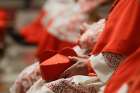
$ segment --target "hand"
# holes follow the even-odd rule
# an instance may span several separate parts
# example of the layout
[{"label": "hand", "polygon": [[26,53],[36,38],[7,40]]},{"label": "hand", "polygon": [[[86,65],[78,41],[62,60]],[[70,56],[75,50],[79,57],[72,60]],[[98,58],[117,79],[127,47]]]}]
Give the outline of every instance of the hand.
[{"label": "hand", "polygon": [[93,47],[94,43],[92,39],[94,36],[92,35],[93,33],[94,32],[90,29],[91,27],[92,26],[86,23],[84,23],[84,24],[80,26],[81,32],[81,36],[78,41],[79,46],[82,48],[84,48],[89,49]]},{"label": "hand", "polygon": [[46,82],[44,80],[40,79],[34,83],[31,87],[32,88],[28,89],[29,90],[25,93],[55,93],[51,91],[46,84]]},{"label": "hand", "polygon": [[82,48],[85,48],[90,49],[95,45],[96,39],[97,36],[95,31],[91,31],[93,30],[89,28],[85,31],[86,32],[82,34],[80,38],[78,44],[79,42],[79,46]]},{"label": "hand", "polygon": [[87,29],[86,30],[81,36],[79,40],[79,44],[81,48],[85,48],[88,49],[93,48],[93,47],[97,41],[99,36],[103,30],[105,25],[105,19],[102,19],[98,21],[99,22],[94,23],[91,25],[87,25],[86,27]]},{"label": "hand", "polygon": [[88,63],[88,59],[79,58],[75,57],[71,57],[69,58],[73,61],[78,61],[76,63],[63,72],[63,74],[61,74],[60,78],[65,78],[70,77],[76,75],[88,75],[88,65],[87,67]]},{"label": "hand", "polygon": [[42,76],[40,74],[39,63],[34,63],[34,64],[24,69],[20,74],[16,80],[14,84],[11,88],[11,90],[10,88],[11,93],[25,93],[34,83],[35,82]]},{"label": "hand", "polygon": [[98,4],[99,5],[97,1],[99,0],[78,0],[81,8],[82,12],[85,13],[93,12],[96,8],[97,6],[98,8]]},{"label": "hand", "polygon": [[80,34],[83,35],[87,30],[88,28],[89,30],[90,25],[86,23],[82,23],[84,24],[80,25]]}]

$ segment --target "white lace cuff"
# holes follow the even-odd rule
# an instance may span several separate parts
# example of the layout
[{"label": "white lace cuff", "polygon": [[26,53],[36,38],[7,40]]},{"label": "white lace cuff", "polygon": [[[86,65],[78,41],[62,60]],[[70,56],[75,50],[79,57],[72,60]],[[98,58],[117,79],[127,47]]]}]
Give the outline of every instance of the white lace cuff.
[{"label": "white lace cuff", "polygon": [[96,56],[92,55],[89,59],[90,59],[90,62],[99,79],[103,82],[106,83],[104,82],[108,82],[107,81],[111,76],[114,70],[109,67],[107,63],[106,61],[105,63],[105,60],[102,54],[100,54]]}]

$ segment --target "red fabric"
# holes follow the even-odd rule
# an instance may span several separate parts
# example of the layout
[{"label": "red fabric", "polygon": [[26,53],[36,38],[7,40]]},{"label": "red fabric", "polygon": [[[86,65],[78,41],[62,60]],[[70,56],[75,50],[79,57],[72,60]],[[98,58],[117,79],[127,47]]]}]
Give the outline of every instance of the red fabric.
[{"label": "red fabric", "polygon": [[99,38],[95,47],[93,50],[93,54],[97,54],[103,52],[109,52],[121,54],[126,56],[126,60],[123,61],[123,62],[117,69],[113,74],[106,87],[105,92],[106,93],[116,93],[116,92],[122,85],[124,83],[131,79],[134,74],[134,72],[139,71],[140,71],[140,30],[139,23],[140,25],[140,1],[138,0],[117,0],[114,7],[113,8],[108,17],[104,31]]},{"label": "red fabric", "polygon": [[72,49],[70,48],[65,48],[61,50],[60,49],[59,53],[66,56],[77,56],[76,52]]},{"label": "red fabric", "polygon": [[140,52],[140,26],[139,28],[140,20],[140,1],[138,0],[116,0],[115,4],[112,9],[107,19],[106,25],[104,30],[102,34],[100,35],[99,39],[96,44],[93,50],[93,54],[98,54],[102,52],[109,52],[121,54],[126,56],[126,60],[121,64],[113,74],[106,87],[105,92],[106,93],[116,93],[119,88],[126,82],[131,79],[134,74],[134,72],[139,71],[140,71],[140,56],[139,58]]},{"label": "red fabric", "polygon": [[59,76],[61,73],[62,73],[68,68],[75,63],[73,62],[71,62],[68,57],[69,56],[77,56],[73,49],[67,48],[64,49],[55,55],[54,56],[50,55],[51,54],[50,52],[46,54],[48,54],[48,56],[53,56],[51,57],[49,58],[44,61],[40,64],[41,73],[44,80],[56,80]]},{"label": "red fabric", "polygon": [[58,52],[51,50],[45,50],[47,51],[43,51],[39,56],[38,54],[38,59],[40,63],[41,63],[47,59],[48,59],[56,54]]},{"label": "red fabric", "polygon": [[128,88],[128,93],[140,93],[140,70],[137,72],[136,73],[131,79],[131,80],[128,81],[129,89]]},{"label": "red fabric", "polygon": [[40,39],[41,39],[45,32],[45,29],[43,25],[42,24],[42,19],[45,14],[46,17],[47,13],[42,11],[36,20],[34,21],[30,24],[26,26],[21,29],[21,34],[25,39],[28,43],[35,44],[39,44],[40,43]]},{"label": "red fabric", "polygon": [[48,50],[44,51],[39,55],[38,54],[38,59],[40,62],[41,63],[46,60],[50,58],[56,54],[58,53],[62,55],[69,56],[73,56],[71,55],[76,56],[77,56],[77,55],[73,49],[69,48],[65,48],[57,52],[52,50]]},{"label": "red fabric", "polygon": [[135,51],[140,45],[140,38],[139,40],[140,34],[140,26],[139,28],[140,20],[140,1],[138,0],[118,0],[109,15],[107,20],[105,28],[103,32],[100,36],[98,41],[93,50],[93,54],[98,54],[98,53],[106,51],[120,54],[128,56],[129,55]]},{"label": "red fabric", "polygon": [[43,54],[41,53],[43,53],[48,50],[60,51],[61,50],[65,47],[69,47],[72,48],[75,44],[70,43],[66,41],[63,41],[58,39],[54,36],[50,34],[47,32],[45,33],[43,34],[45,34],[42,39],[40,44],[39,45],[38,50],[36,54],[36,56],[37,58]]},{"label": "red fabric", "polygon": [[5,34],[5,30],[7,26],[8,20],[8,15],[7,11],[6,11],[2,9],[0,9],[0,49],[3,49],[5,44],[4,43]]},{"label": "red fabric", "polygon": [[[4,10],[0,10],[0,28],[5,28],[7,25],[7,23],[8,19],[7,21],[8,15],[7,11]],[[0,31],[1,31],[1,30],[0,29]]]},{"label": "red fabric", "polygon": [[[136,52],[129,56],[124,62],[124,63],[121,64],[113,75],[111,79],[109,81],[106,87],[105,92],[106,93],[116,93],[121,86],[125,83],[126,83],[133,78],[134,75],[135,77],[135,73],[138,72],[140,75],[140,56],[139,58],[140,54],[140,47]],[[140,92],[139,88],[140,90],[140,86],[137,85],[138,88],[135,88],[135,91],[139,91],[139,92],[134,92],[134,91],[131,93],[140,93]]]}]

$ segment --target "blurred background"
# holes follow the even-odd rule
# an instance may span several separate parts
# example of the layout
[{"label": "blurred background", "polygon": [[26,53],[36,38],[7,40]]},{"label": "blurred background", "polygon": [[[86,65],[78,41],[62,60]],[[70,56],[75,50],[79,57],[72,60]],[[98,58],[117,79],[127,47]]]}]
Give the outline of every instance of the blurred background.
[{"label": "blurred background", "polygon": [[[32,41],[34,43],[31,43],[27,40],[20,34],[21,29],[31,23],[39,14],[46,0],[0,0],[0,93],[9,93],[9,88],[13,83],[19,73],[27,66],[33,63],[33,60],[34,62],[37,46],[37,44]],[[106,7],[101,8],[100,16],[103,17],[105,17],[109,9],[110,5],[109,5]],[[112,0],[108,0],[110,1]]]},{"label": "blurred background", "polygon": [[28,65],[32,63],[33,61],[34,56],[36,47],[34,44],[28,44],[19,34],[20,28],[26,25],[36,17],[44,2],[44,0],[0,0],[0,19],[2,20],[6,20],[6,23],[2,21],[0,21],[0,93],[9,93],[9,88],[23,68]]}]

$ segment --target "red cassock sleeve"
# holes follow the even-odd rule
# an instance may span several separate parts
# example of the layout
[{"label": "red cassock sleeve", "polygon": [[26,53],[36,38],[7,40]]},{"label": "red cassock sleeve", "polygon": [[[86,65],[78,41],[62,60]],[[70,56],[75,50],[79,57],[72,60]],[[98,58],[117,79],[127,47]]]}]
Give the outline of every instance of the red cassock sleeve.
[{"label": "red cassock sleeve", "polygon": [[93,50],[93,54],[97,54],[101,52],[105,52],[106,51],[120,54],[125,55],[129,55],[135,51],[140,45],[140,38],[139,40],[140,34],[140,26],[139,28],[140,20],[139,22],[140,18],[140,4],[139,0],[116,0],[116,4],[115,5],[112,9],[112,10],[108,16],[105,28],[103,32],[100,36],[98,41]]}]

